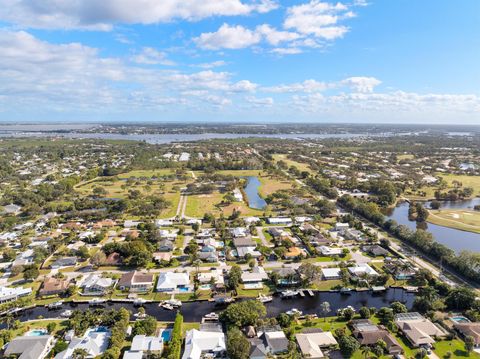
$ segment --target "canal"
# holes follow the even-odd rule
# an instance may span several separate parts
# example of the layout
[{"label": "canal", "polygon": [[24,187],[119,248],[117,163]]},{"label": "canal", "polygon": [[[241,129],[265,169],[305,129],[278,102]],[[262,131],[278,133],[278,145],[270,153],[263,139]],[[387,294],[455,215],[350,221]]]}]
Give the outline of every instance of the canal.
[{"label": "canal", "polygon": [[258,190],[261,184],[260,180],[255,176],[246,176],[247,182],[244,191],[247,196],[249,207],[256,209],[264,209],[267,204],[265,200],[260,196]]}]

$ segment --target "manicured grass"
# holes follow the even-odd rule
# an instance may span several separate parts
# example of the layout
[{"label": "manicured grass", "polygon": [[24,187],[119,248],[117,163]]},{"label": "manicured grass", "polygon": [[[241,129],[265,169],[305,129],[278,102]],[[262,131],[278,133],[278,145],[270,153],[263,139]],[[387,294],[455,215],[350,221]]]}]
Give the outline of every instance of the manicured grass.
[{"label": "manicured grass", "polygon": [[219,173],[227,175],[231,175],[236,177],[257,176],[261,184],[258,189],[260,196],[265,197],[272,193],[282,189],[288,189],[292,188],[292,182],[288,180],[285,180],[272,177],[260,170],[228,170],[224,171],[219,171]]},{"label": "manicured grass", "polygon": [[222,193],[215,191],[211,194],[191,195],[187,196],[187,203],[185,211],[185,215],[189,217],[201,218],[206,213],[211,213],[215,215],[222,213],[227,216],[232,214],[234,210],[239,210],[242,214],[242,216],[258,216],[263,214],[263,211],[250,208],[244,203],[238,202],[233,203],[228,206],[220,206],[224,196]]},{"label": "manicured grass", "polygon": [[430,210],[430,214],[428,218],[428,222],[438,225],[457,229],[465,231],[480,233],[480,211],[456,210]]},{"label": "manicured grass", "polygon": [[329,290],[340,285],[342,285],[342,281],[340,280],[324,280],[326,281],[321,281],[314,283],[311,287],[312,289],[321,290]]},{"label": "manicured grass", "polygon": [[282,161],[286,163],[288,167],[294,166],[295,167],[299,170],[303,172],[304,171],[311,173],[315,172],[310,168],[308,164],[295,161],[287,158],[287,155],[281,154],[276,154],[272,156],[275,161],[277,162],[281,160]]},{"label": "manicured grass", "polygon": [[347,321],[338,320],[336,316],[334,317],[320,318],[312,320],[309,324],[304,320],[300,320],[296,323],[292,325],[292,328],[295,333],[300,333],[309,328],[319,328],[325,331],[333,331],[339,328],[346,328],[348,334],[350,334],[350,330],[347,327]]},{"label": "manicured grass", "polygon": [[452,354],[451,358],[459,358],[463,357],[476,358],[480,358],[480,355],[475,352],[471,352],[469,355],[465,349],[464,342],[458,339],[449,340],[439,341],[435,343],[435,347],[434,351],[440,358],[444,359],[447,352],[451,352]]},{"label": "manicured grass", "polygon": [[474,190],[474,195],[476,195],[480,194],[480,176],[455,175],[445,174],[436,174],[440,176],[448,183],[449,187],[453,187],[453,181],[457,181],[462,183],[463,187],[472,187]]},{"label": "manicured grass", "polygon": [[165,176],[166,175],[170,175],[174,173],[172,169],[157,169],[155,170],[135,170],[124,173],[118,175],[119,178],[128,178],[132,177],[139,178],[144,177],[148,178]]}]

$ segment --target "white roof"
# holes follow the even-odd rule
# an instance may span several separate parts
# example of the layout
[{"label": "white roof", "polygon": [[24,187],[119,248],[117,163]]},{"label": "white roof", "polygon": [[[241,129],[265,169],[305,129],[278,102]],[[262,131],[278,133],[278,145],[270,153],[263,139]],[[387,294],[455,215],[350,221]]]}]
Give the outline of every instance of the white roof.
[{"label": "white roof", "polygon": [[185,350],[182,359],[200,359],[202,352],[221,352],[226,350],[225,337],[223,332],[209,332],[194,329],[187,331],[186,335],[185,344]]},{"label": "white roof", "polygon": [[322,268],[322,273],[324,277],[336,277],[340,276],[341,272],[341,269],[339,268]]},{"label": "white roof", "polygon": [[190,284],[189,275],[185,273],[165,272],[167,273],[160,273],[156,286],[157,290],[162,289],[168,289],[175,288],[179,286],[185,286]]},{"label": "white roof", "polygon": [[322,358],[325,356],[320,348],[330,346],[337,345],[337,342],[333,336],[331,332],[323,332],[321,333],[302,333],[296,334],[296,339],[299,345],[302,354],[311,358]]},{"label": "white roof", "polygon": [[161,351],[163,348],[163,339],[161,336],[159,337],[140,335],[136,335],[132,341],[131,347],[131,351]]},{"label": "white roof", "polygon": [[348,267],[348,269],[351,274],[358,275],[364,273],[369,275],[373,275],[375,276],[379,274],[372,268],[367,264],[357,264],[356,266],[352,267]]},{"label": "white roof", "polygon": [[110,331],[100,332],[96,331],[96,327],[95,329],[88,329],[85,334],[82,338],[73,338],[68,347],[65,351],[61,352],[55,356],[55,359],[68,359],[72,358],[73,352],[77,349],[85,349],[89,355],[86,357],[94,357],[98,356],[106,351],[109,343],[109,339],[111,335]]}]

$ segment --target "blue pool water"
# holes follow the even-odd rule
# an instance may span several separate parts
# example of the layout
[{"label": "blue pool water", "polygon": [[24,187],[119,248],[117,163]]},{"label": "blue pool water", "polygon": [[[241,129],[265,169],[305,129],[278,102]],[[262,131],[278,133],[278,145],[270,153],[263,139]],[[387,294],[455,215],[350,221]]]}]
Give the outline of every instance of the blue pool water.
[{"label": "blue pool water", "polygon": [[451,317],[450,319],[455,322],[458,323],[469,323],[470,321],[469,319],[463,316],[454,316],[456,317]]},{"label": "blue pool water", "polygon": [[97,327],[94,331],[94,332],[103,333],[107,332],[108,330],[108,328],[106,327],[101,326]]},{"label": "blue pool water", "polygon": [[46,335],[49,333],[44,329],[35,329],[33,330],[32,330],[27,333],[26,332],[26,336],[41,336]]},{"label": "blue pool water", "polygon": [[187,287],[179,287],[178,290],[180,292],[188,292],[189,290],[189,288]]},{"label": "blue pool water", "polygon": [[171,335],[171,331],[170,329],[166,329],[161,332],[161,336],[164,342],[166,342],[170,341]]}]

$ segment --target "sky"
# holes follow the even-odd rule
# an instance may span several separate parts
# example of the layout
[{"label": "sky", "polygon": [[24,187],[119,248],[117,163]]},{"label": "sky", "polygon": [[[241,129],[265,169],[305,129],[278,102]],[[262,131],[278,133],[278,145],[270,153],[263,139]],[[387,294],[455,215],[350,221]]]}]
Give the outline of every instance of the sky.
[{"label": "sky", "polygon": [[0,0],[0,122],[34,122],[46,121],[73,122],[209,122],[357,122],[441,124],[480,124],[480,0],[353,0],[338,2],[309,0]]}]

